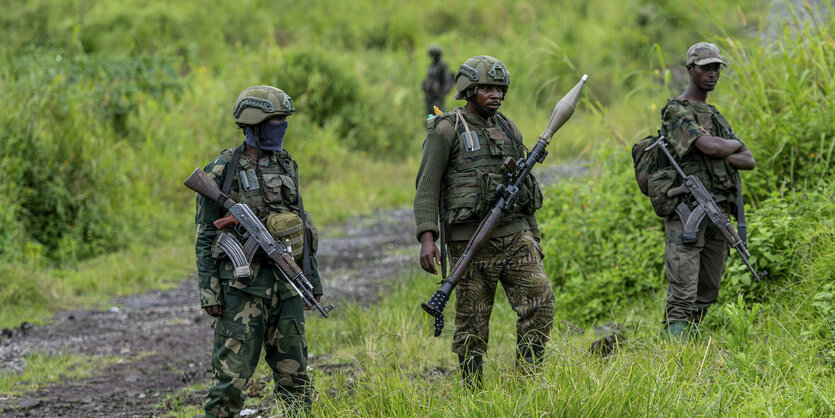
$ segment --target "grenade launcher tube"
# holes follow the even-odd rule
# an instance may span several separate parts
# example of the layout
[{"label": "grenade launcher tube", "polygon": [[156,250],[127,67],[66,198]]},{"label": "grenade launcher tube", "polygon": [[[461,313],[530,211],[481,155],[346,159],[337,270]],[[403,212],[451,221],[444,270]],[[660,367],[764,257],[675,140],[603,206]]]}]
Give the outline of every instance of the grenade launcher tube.
[{"label": "grenade launcher tube", "polygon": [[506,213],[513,209],[523,182],[535,164],[542,162],[547,154],[546,148],[555,132],[571,117],[578,102],[582,88],[588,79],[588,75],[583,75],[580,81],[556,104],[545,130],[525,160],[517,164],[518,173],[512,177],[511,184],[499,186],[499,199],[494,205],[487,217],[481,221],[462,254],[441,286],[427,302],[421,304],[422,308],[430,315],[434,317],[434,337],[440,336],[444,325],[443,313],[452,291],[455,287],[475,257],[488,241]]}]

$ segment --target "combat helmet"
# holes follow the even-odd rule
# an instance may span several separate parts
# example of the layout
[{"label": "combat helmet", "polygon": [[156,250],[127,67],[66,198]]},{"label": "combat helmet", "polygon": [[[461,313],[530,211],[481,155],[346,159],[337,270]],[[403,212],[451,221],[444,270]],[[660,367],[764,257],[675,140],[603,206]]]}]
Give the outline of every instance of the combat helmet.
[{"label": "combat helmet", "polygon": [[496,85],[503,86],[507,89],[510,84],[510,75],[503,62],[493,57],[484,55],[480,55],[468,59],[459,69],[455,77],[455,83],[457,91],[456,98],[460,100],[464,98],[463,92],[477,85]]},{"label": "combat helmet", "polygon": [[249,87],[242,91],[236,100],[233,107],[233,115],[235,122],[241,125],[254,125],[258,124],[272,116],[277,116],[281,115],[286,116],[293,114],[295,109],[292,98],[285,92],[275,87],[262,85]]}]

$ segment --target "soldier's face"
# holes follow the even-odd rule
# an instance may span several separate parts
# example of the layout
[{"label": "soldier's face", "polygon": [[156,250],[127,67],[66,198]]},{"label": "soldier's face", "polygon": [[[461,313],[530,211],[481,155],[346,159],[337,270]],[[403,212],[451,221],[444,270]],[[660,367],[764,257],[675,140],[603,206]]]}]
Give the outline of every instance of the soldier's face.
[{"label": "soldier's face", "polygon": [[504,97],[504,91],[503,87],[494,85],[484,85],[475,87],[475,99],[478,105],[496,112],[498,110]]},{"label": "soldier's face", "polygon": [[713,91],[719,79],[721,68],[721,63],[710,63],[712,64],[700,65],[692,64],[689,68],[689,72],[694,83],[698,88],[704,91]]}]

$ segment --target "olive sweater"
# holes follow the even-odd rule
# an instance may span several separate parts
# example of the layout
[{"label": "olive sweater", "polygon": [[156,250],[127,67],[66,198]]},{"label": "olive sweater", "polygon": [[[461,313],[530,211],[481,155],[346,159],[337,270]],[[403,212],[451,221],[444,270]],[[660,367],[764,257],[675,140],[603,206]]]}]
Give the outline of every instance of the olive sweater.
[{"label": "olive sweater", "polygon": [[[439,236],[438,218],[439,212],[439,200],[444,181],[444,176],[454,163],[459,152],[458,135],[454,125],[455,117],[449,112],[441,116],[437,116],[427,122],[428,133],[423,144],[422,156],[416,179],[416,193],[413,206],[416,225],[416,237],[418,241],[423,233],[431,231],[435,241]],[[535,215],[509,220],[503,220],[492,235],[493,238],[502,237],[530,229],[538,241],[539,233]],[[465,241],[471,239],[481,219],[472,219],[472,222],[445,224],[448,241]],[[472,130],[482,127],[496,127],[495,117],[484,118],[479,115],[469,113],[462,109],[462,114]],[[515,136],[521,140],[522,136],[515,124],[509,121]]]}]

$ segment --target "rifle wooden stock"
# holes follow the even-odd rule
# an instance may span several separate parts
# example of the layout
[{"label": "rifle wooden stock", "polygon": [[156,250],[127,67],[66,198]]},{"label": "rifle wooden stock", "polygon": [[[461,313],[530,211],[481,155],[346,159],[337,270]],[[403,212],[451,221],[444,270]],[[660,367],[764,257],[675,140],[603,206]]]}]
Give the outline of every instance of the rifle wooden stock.
[{"label": "rifle wooden stock", "polygon": [[[220,189],[214,181],[200,168],[196,168],[184,183],[185,186],[203,196],[210,199],[215,202],[218,202],[221,197],[224,197]],[[229,210],[236,202],[226,196],[226,198],[222,205],[224,209]]]},{"label": "rifle wooden stock", "polygon": [[501,209],[494,207],[489,214],[478,226],[475,233],[468,242],[467,246],[461,256],[453,267],[445,283],[450,286],[450,290],[455,287],[475,257],[489,240],[495,230],[498,226],[504,214]]}]

